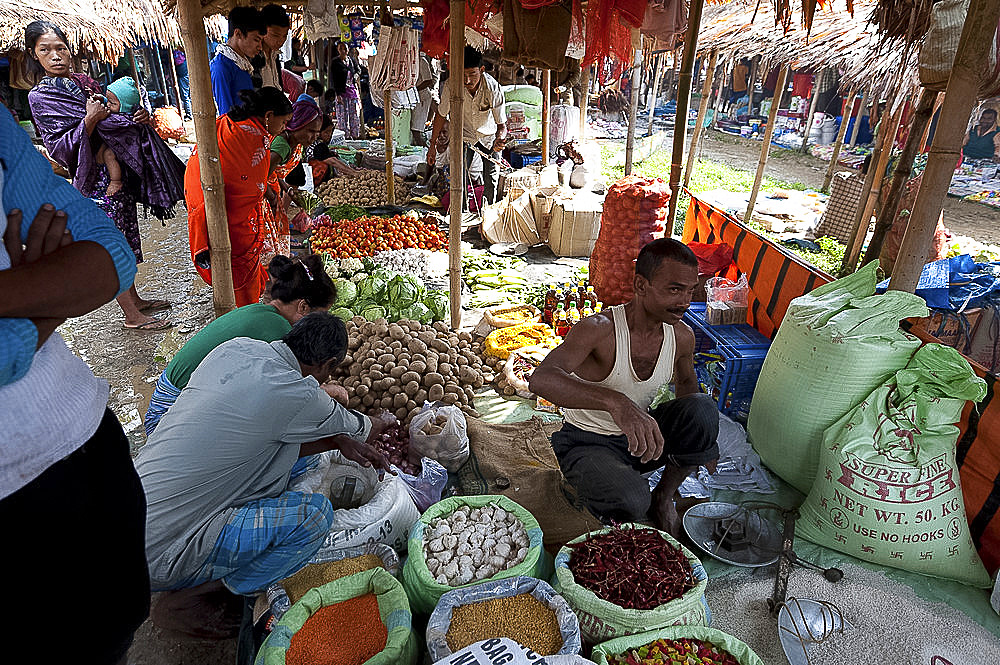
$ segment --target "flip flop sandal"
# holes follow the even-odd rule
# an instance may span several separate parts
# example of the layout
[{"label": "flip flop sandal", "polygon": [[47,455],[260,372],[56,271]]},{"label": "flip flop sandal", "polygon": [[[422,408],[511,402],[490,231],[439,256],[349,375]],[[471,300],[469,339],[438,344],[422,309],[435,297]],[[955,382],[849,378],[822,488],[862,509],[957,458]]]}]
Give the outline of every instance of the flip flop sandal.
[{"label": "flip flop sandal", "polygon": [[154,300],[148,305],[139,309],[140,312],[147,314],[154,312],[170,309],[173,305],[169,302],[164,300]]},{"label": "flip flop sandal", "polygon": [[174,323],[167,319],[154,319],[142,324],[134,325],[122,324],[122,330],[132,330],[144,332],[162,331],[173,327]]}]

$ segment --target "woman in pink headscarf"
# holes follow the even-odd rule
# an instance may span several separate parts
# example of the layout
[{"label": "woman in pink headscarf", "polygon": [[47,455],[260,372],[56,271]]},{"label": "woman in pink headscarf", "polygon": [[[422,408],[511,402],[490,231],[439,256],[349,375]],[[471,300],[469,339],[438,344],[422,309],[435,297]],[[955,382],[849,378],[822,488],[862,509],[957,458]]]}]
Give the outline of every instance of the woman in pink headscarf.
[{"label": "woman in pink headscarf", "polygon": [[318,138],[322,124],[321,110],[312,100],[294,103],[291,118],[283,131],[271,140],[269,174],[261,214],[266,230],[264,250],[261,261],[263,266],[276,254],[290,255],[290,237],[289,222],[286,212],[288,205],[287,193],[290,188],[284,181],[285,176],[301,162],[304,147],[312,144]]}]

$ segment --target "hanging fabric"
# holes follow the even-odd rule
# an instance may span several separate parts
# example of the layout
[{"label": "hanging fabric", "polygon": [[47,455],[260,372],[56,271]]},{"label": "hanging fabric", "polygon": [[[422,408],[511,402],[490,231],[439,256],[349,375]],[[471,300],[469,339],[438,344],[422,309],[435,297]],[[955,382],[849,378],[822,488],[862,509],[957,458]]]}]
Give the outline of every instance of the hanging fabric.
[{"label": "hanging fabric", "polygon": [[566,62],[566,48],[569,41],[572,24],[572,0],[561,0],[557,3],[534,9],[525,9],[518,0],[505,0],[503,10],[504,31],[503,57],[529,67],[538,67],[555,70],[563,70]]}]

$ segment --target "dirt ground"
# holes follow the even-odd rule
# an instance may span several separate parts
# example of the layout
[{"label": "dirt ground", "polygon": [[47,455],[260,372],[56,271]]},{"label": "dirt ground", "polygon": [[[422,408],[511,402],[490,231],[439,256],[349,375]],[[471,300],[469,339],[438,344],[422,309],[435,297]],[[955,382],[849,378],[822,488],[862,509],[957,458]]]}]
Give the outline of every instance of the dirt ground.
[{"label": "dirt ground", "polygon": [[[126,429],[134,454],[145,441],[142,418],[157,378],[164,367],[163,357],[166,352],[177,348],[212,318],[211,290],[197,275],[191,264],[188,247],[186,216],[181,205],[178,215],[164,225],[152,218],[140,221],[146,260],[140,267],[136,284],[143,297],[167,299],[174,304],[169,316],[176,326],[165,332],[139,332],[121,329],[122,315],[118,305],[112,302],[86,316],[67,322],[60,330],[71,347],[101,376],[111,384],[110,404]],[[235,662],[236,640],[187,642],[168,638],[148,620],[138,631],[128,661],[135,665],[221,665]],[[953,231],[992,243],[1000,242],[1000,211],[983,205],[948,198],[945,208],[945,222]],[[775,150],[768,164],[769,175],[819,188],[825,175],[826,162],[793,151]],[[760,144],[716,133],[710,133],[704,143],[703,156],[745,170],[756,169]],[[563,260],[561,268],[567,270],[583,262]],[[543,258],[532,256],[531,263],[537,263]]]}]

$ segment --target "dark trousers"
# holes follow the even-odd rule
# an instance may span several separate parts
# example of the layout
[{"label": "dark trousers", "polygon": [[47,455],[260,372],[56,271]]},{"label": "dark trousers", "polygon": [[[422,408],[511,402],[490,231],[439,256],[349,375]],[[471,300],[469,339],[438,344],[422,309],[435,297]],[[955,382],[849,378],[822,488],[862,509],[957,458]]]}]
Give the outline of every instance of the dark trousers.
[{"label": "dark trousers", "polygon": [[0,502],[0,519],[4,541],[0,551],[0,570],[4,570],[5,595],[16,618],[16,642],[30,648],[32,663],[119,663],[132,643],[134,633],[149,614],[150,590],[145,551],[146,497],[130,456],[128,442],[115,415],[108,409],[97,431],[82,447],[50,467],[37,478]]},{"label": "dark trousers", "polygon": [[[495,202],[499,184],[500,170],[496,163],[484,158],[470,146],[464,146],[465,154],[465,173],[469,173],[471,166],[476,159],[481,160],[483,165],[483,183],[484,189],[483,204],[487,205]],[[472,212],[480,212],[475,209],[475,203],[467,202],[467,194],[463,202],[464,207]],[[501,153],[489,153],[492,158],[498,159]],[[463,187],[463,192],[467,192],[468,186],[467,181]]]},{"label": "dark trousers", "polygon": [[718,443],[719,415],[715,403],[708,395],[696,394],[672,400],[656,408],[651,414],[659,425],[665,441],[664,450],[660,459],[643,464],[629,452],[626,436],[606,436],[587,431],[567,423],[552,436],[552,444],[564,475],[590,510],[601,519],[622,522],[645,520],[651,504],[651,494],[647,480],[642,476],[666,464],[676,467],[695,467],[718,459]]}]

